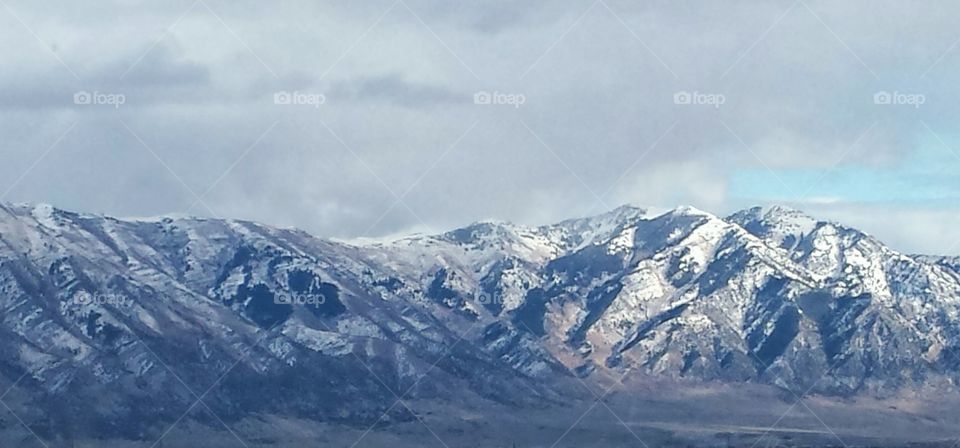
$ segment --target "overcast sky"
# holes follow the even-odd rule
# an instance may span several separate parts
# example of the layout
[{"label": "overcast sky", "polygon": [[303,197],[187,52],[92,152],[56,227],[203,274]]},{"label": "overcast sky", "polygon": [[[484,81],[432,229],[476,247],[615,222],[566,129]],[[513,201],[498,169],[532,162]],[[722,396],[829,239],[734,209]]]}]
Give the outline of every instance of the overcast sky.
[{"label": "overcast sky", "polygon": [[233,0],[49,2],[1,0],[0,9],[0,201],[49,202],[61,208],[123,216],[147,216],[176,213],[250,219],[339,238],[441,230],[488,218],[536,224],[601,212],[626,202],[661,208],[688,204],[723,215],[750,205],[781,203],[864,229],[903,251],[960,254],[960,139],[958,132],[960,6],[955,2],[847,1],[437,1],[403,0],[263,2]]}]

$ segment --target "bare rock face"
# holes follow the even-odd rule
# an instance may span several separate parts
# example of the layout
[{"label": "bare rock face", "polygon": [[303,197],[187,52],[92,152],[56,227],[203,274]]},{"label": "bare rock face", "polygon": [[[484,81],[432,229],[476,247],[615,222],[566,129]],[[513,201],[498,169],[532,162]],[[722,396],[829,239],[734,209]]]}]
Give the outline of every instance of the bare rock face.
[{"label": "bare rock face", "polygon": [[302,232],[239,221],[185,218],[126,220],[67,212],[47,206],[1,205],[0,220],[0,376],[15,386],[6,400],[14,404],[38,403],[28,412],[34,428],[55,438],[85,433],[147,439],[189,410],[230,420],[257,413],[363,425],[415,419],[397,399],[487,400],[518,407],[565,400],[572,392],[566,385],[575,376],[587,381],[606,373],[771,384],[798,392],[881,394],[934,382],[955,382],[960,371],[960,262],[953,258],[899,254],[862,232],[781,207],[748,209],[724,218],[685,206],[657,216],[628,205],[603,215],[534,228],[488,221],[439,235],[410,237],[388,242],[351,244],[322,240]]}]

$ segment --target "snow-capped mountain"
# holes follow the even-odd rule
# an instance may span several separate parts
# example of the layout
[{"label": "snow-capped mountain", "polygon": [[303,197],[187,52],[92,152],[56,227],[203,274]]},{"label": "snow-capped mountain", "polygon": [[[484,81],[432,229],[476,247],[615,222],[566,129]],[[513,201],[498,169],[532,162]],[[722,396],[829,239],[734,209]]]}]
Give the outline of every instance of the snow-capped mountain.
[{"label": "snow-capped mountain", "polygon": [[507,366],[462,338],[473,338],[482,328],[450,327],[404,292],[390,270],[366,263],[361,249],[314,238],[299,231],[275,229],[247,222],[192,219],[130,221],[66,212],[43,205],[0,207],[0,304],[1,310],[0,374],[24,391],[23,402],[40,404],[33,411],[65,410],[41,417],[54,429],[75,428],[136,437],[158,422],[175,420],[211,388],[219,389],[202,400],[221,418],[252,413],[286,414],[323,420],[374,421],[389,410],[384,420],[410,418],[404,406],[391,406],[397,398],[451,396],[463,390],[499,401],[517,403],[551,397],[544,386],[519,377]]},{"label": "snow-capped mountain", "polygon": [[442,234],[371,243],[332,242],[298,231],[241,221],[189,218],[126,220],[68,212],[45,205],[0,205],[0,375],[19,387],[6,401],[37,402],[36,416],[58,430],[110,430],[135,438],[152,429],[142,416],[172,421],[201,401],[221,419],[256,413],[350,422],[413,418],[397,398],[473,398],[519,406],[564,398],[573,375],[588,381],[626,374],[767,383],[794,390],[835,394],[874,393],[960,381],[960,263],[950,258],[899,254],[863,232],[780,207],[748,209],[724,218],[686,206],[658,215],[627,205],[606,214],[537,227],[486,221]]}]

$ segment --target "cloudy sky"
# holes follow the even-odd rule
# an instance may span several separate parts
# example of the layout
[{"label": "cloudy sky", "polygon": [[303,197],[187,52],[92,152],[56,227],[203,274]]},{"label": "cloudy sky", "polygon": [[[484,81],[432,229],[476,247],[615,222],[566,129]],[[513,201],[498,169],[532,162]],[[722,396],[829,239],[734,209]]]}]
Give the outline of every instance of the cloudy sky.
[{"label": "cloudy sky", "polygon": [[756,204],[783,203],[864,229],[903,251],[960,254],[960,137],[958,132],[960,48],[957,2],[848,1],[635,1],[631,0],[529,1],[438,1],[404,0],[256,2],[232,0],[52,2],[0,0],[0,201],[50,203],[63,208],[125,216],[149,216],[174,213],[251,219],[340,238],[441,230],[485,218],[536,224],[599,212],[627,202],[661,208],[687,204],[722,214]]}]

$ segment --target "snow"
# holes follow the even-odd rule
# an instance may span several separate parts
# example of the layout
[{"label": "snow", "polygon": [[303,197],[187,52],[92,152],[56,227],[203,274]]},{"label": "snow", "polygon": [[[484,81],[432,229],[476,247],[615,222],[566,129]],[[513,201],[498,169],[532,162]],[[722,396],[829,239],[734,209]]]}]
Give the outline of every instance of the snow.
[{"label": "snow", "polygon": [[333,356],[344,356],[348,354],[352,351],[352,344],[348,343],[344,337],[336,333],[311,329],[305,326],[285,326],[283,329],[283,334],[290,337],[295,341],[314,351]]},{"label": "snow", "polygon": [[[196,332],[213,338],[200,349],[204,356],[216,356],[222,346],[241,347],[254,326],[238,307],[228,308],[219,302],[248,280],[283,289],[286,269],[303,268],[338,286],[349,309],[346,314],[329,319],[329,329],[316,329],[314,321],[293,318],[282,327],[282,334],[265,345],[272,357],[293,366],[309,351],[344,357],[359,348],[373,356],[391,354],[401,375],[415,376],[412,343],[426,340],[440,348],[466,329],[463,309],[475,311],[477,329],[497,322],[514,329],[513,311],[522,306],[532,288],[564,290],[546,307],[547,337],[542,340],[488,341],[487,347],[512,347],[503,360],[543,374],[551,357],[574,356],[611,356],[624,347],[627,362],[666,374],[677,374],[690,354],[701,353],[695,367],[703,372],[722,371],[717,353],[735,353],[751,359],[747,333],[763,343],[777,331],[778,319],[806,293],[823,292],[832,303],[862,297],[863,314],[835,321],[846,359],[875,361],[877,373],[922,352],[930,363],[943,363],[941,354],[958,344],[956,316],[960,316],[960,276],[957,259],[901,255],[866,234],[837,224],[824,222],[785,207],[753,208],[724,219],[690,206],[655,214],[637,207],[623,207],[601,215],[535,227],[488,220],[442,234],[334,243],[302,234],[239,221],[162,218],[122,221],[83,215],[99,233],[80,226],[72,214],[42,204],[4,207],[0,228],[5,243],[0,258],[22,264],[24,271],[44,273],[64,291],[75,287],[81,272],[95,290],[118,278],[135,291],[153,291],[155,300],[145,300],[115,316],[103,311],[101,320],[122,328],[122,332]],[[15,276],[3,274],[0,281],[5,296],[3,328],[31,343],[17,352],[20,360],[32,372],[48,370],[65,355],[106,379],[113,375],[102,361],[100,342],[84,337],[77,307],[30,298],[33,290]],[[788,372],[805,359],[825,359],[811,312],[804,308],[798,333],[775,362]],[[426,298],[425,291],[440,268],[448,273],[445,285],[466,300],[454,310]],[[561,257],[584,258],[572,268],[588,272],[598,253],[613,256],[603,273],[547,271],[547,266]],[[280,253],[224,272],[224,266],[241,246]],[[590,343],[597,344],[593,355],[577,354],[567,345],[570,333],[585,324]],[[497,315],[474,298],[487,293],[492,287],[504,305]],[[586,299],[623,286],[603,307]],[[868,318],[881,320],[889,332],[879,341],[876,327],[868,324]],[[152,365],[144,357],[133,370],[145,375]],[[397,288],[373,287],[373,282],[398,279]],[[785,286],[761,297],[764,287],[779,282]],[[52,263],[64,260],[70,269],[50,270]],[[400,343],[385,336],[394,332]]]},{"label": "snow", "polygon": [[41,203],[36,205],[31,212],[32,217],[41,225],[50,229],[55,229],[59,227],[55,215],[55,209],[49,204],[45,204]]}]

